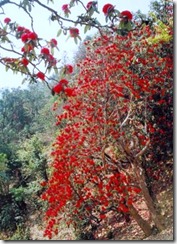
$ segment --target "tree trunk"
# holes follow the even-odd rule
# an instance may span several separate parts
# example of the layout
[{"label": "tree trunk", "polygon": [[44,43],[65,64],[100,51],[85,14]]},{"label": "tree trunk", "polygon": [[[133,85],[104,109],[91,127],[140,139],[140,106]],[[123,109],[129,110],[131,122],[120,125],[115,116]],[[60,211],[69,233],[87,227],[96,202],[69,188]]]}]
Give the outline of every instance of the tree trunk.
[{"label": "tree trunk", "polygon": [[135,220],[140,227],[143,231],[145,233],[146,237],[152,234],[152,229],[149,223],[141,217],[136,209],[133,205],[128,205],[129,211],[134,220]]},{"label": "tree trunk", "polygon": [[156,210],[152,199],[149,193],[147,186],[146,187],[144,176],[143,169],[134,165],[134,169],[137,177],[137,179],[141,188],[143,197],[144,197],[146,203],[152,219],[156,227],[159,231],[162,231],[164,229],[164,225],[162,220],[162,216],[159,216]]}]

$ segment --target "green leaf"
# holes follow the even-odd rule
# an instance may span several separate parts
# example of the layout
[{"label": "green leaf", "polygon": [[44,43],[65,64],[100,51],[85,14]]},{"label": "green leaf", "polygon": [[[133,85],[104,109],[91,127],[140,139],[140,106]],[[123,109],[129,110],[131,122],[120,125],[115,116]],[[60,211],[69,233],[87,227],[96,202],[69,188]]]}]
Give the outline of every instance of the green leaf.
[{"label": "green leaf", "polygon": [[70,37],[70,35],[69,35],[66,40],[67,42]]},{"label": "green leaf", "polygon": [[32,9],[31,4],[28,4],[28,10],[30,13]]},{"label": "green leaf", "polygon": [[6,72],[10,69],[8,68],[10,67],[6,66],[5,67]]},{"label": "green leaf", "polygon": [[22,80],[22,84],[24,84],[27,80],[27,78],[25,78]]},{"label": "green leaf", "polygon": [[88,26],[87,24],[84,28],[84,35],[88,30]]},{"label": "green leaf", "polygon": [[59,37],[61,35],[62,31],[62,29],[59,29],[57,33],[57,37]]},{"label": "green leaf", "polygon": [[54,48],[51,48],[51,54],[54,55]]},{"label": "green leaf", "polygon": [[78,43],[77,37],[74,37],[74,40],[75,44],[79,44]]}]

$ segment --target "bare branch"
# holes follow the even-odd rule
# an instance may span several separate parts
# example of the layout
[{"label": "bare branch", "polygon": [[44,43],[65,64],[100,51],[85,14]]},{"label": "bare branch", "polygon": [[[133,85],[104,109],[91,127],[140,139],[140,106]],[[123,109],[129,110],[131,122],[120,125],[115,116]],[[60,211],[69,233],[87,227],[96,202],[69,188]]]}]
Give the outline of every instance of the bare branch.
[{"label": "bare branch", "polygon": [[144,154],[148,148],[148,147],[150,143],[150,139],[149,139],[144,148],[137,154],[136,153],[135,159],[136,159]]},{"label": "bare branch", "polygon": [[11,2],[8,0],[4,0],[0,1],[0,7],[5,6],[3,5],[7,4]]}]

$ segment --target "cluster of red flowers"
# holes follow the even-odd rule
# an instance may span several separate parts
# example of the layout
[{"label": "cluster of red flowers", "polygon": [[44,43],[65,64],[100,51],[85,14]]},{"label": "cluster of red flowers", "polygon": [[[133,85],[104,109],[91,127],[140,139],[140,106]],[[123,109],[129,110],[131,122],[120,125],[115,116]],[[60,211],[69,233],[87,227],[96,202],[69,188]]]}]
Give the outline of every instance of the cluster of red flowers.
[{"label": "cluster of red flowers", "polygon": [[121,18],[125,18],[125,16],[128,20],[132,20],[133,16],[131,12],[127,10],[121,12],[119,17]]},{"label": "cluster of red flowers", "polygon": [[71,28],[70,27],[69,32],[71,37],[75,37],[74,38],[79,36],[79,29],[77,28],[73,28],[75,27]]},{"label": "cluster of red flowers", "polygon": [[23,66],[27,66],[29,63],[28,59],[24,58],[22,58],[21,62]]},{"label": "cluster of red flowers", "polygon": [[5,25],[6,24],[9,24],[11,21],[12,20],[8,17],[7,16],[4,20]]},{"label": "cluster of red flowers", "polygon": [[105,15],[109,15],[110,13],[114,11],[114,6],[111,4],[105,4],[102,9],[102,10]]},{"label": "cluster of red flowers", "polygon": [[91,1],[87,3],[86,7],[88,10],[93,6],[94,2],[92,1]]},{"label": "cluster of red flowers", "polygon": [[68,4],[64,4],[62,7],[63,12],[66,14],[70,13],[69,6]]},{"label": "cluster of red flowers", "polygon": [[54,94],[57,93],[58,94],[63,91],[64,91],[64,87],[68,85],[68,80],[64,79],[60,80],[58,84],[53,87],[52,90]]},{"label": "cluster of red flowers", "polygon": [[36,42],[38,38],[38,35],[34,32],[33,32],[26,28],[21,26],[18,26],[16,32],[17,32],[17,36],[20,38],[23,43],[25,43],[24,47],[22,47],[21,51],[24,52],[29,52],[34,49],[35,45],[36,47]]},{"label": "cluster of red flowers", "polygon": [[64,74],[72,74],[73,72],[73,66],[69,64],[67,64],[66,66],[65,64],[64,70]]},{"label": "cluster of red flowers", "polygon": [[45,74],[43,72],[39,71],[36,75],[36,77],[44,81],[45,79]]},{"label": "cluster of red flowers", "polygon": [[56,39],[52,38],[50,41],[50,46],[53,48],[57,46],[57,44],[58,44]]},{"label": "cluster of red flowers", "polygon": [[50,52],[50,50],[48,48],[44,47],[41,49],[41,55],[44,60],[48,63],[48,67],[51,67],[56,65],[57,61]]}]

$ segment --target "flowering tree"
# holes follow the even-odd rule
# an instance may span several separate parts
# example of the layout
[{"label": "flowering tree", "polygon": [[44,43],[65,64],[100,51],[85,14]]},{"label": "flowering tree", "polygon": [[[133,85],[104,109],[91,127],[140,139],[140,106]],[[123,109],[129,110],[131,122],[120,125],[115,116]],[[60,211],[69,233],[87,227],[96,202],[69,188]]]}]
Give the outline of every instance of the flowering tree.
[{"label": "flowering tree", "polygon": [[[76,0],[71,0],[69,4],[64,4],[61,9],[63,13],[61,15],[53,8],[52,8],[54,1],[49,1],[45,4],[38,0],[30,1],[26,1],[15,2],[6,0],[8,1],[1,1],[0,6],[2,10],[2,14],[5,14],[4,9],[7,4],[12,5],[12,7],[20,8],[27,13],[31,20],[31,29],[24,27],[17,23],[9,17],[5,17],[1,24],[0,33],[0,47],[3,51],[0,58],[0,63],[6,66],[6,70],[10,69],[15,73],[20,73],[25,75],[24,81],[27,80],[32,83],[42,80],[48,84],[51,70],[57,74],[61,68],[60,61],[53,55],[57,48],[57,40],[52,37],[50,40],[45,40],[39,36],[35,31],[32,15],[35,6],[48,10],[51,21],[58,22],[59,28],[57,35],[58,36],[62,33],[73,39],[76,43],[80,40],[79,29],[73,26],[76,25],[85,26],[84,33],[92,28],[96,28],[101,34],[105,27],[116,32],[122,29],[129,30],[131,27],[131,23],[132,16],[130,12],[124,12],[123,15],[111,4],[107,4],[102,8],[102,12],[105,16],[106,20],[109,23],[103,27],[93,16],[94,12],[98,13],[97,2],[93,1],[89,2],[85,5],[80,1]],[[69,18],[72,11],[79,5],[83,8],[83,13],[75,19],[71,19]],[[121,23],[125,22],[125,26],[118,27],[118,19],[122,19]],[[16,47],[21,46],[21,51]],[[68,23],[72,25],[68,27]]]},{"label": "flowering tree", "polygon": [[[68,212],[67,219],[74,220],[73,214],[78,214],[80,208],[87,212],[79,218],[89,217],[90,222],[94,217],[98,220],[106,218],[106,214],[110,211],[129,213],[138,223],[147,235],[151,233],[151,229],[138,213],[133,204],[138,193],[142,195],[145,200],[155,225],[159,230],[163,229],[163,222],[156,212],[154,205],[145,182],[143,163],[143,157],[148,152],[152,156],[155,138],[159,140],[159,135],[168,133],[172,125],[171,120],[167,120],[166,129],[161,129],[157,119],[152,119],[153,108],[152,101],[154,106],[162,105],[166,107],[171,104],[169,98],[172,87],[172,57],[170,53],[172,42],[170,43],[171,27],[168,27],[168,41],[161,37],[161,42],[157,44],[153,29],[147,27],[131,32],[125,37],[115,35],[99,37],[92,42],[87,42],[87,57],[78,65],[80,70],[76,84],[71,87],[59,91],[54,87],[55,92],[69,97],[63,109],[64,113],[58,116],[58,125],[64,126],[54,145],[56,149],[53,153],[54,159],[53,167],[54,171],[46,193],[42,196],[49,201],[50,207],[47,213],[48,218],[52,217],[46,230],[46,234],[51,235],[52,226],[56,224],[54,220],[58,213],[69,204],[73,212]],[[165,55],[162,50],[164,45],[168,45],[169,52]],[[65,184],[66,193],[61,192]],[[157,75],[157,69],[163,76]],[[161,96],[156,100],[156,95]],[[158,116],[159,121],[163,118]],[[140,37],[138,41],[136,36]]]},{"label": "flowering tree", "polygon": [[[172,103],[172,73],[173,69],[172,50],[172,7],[170,2],[164,6],[168,18],[157,20],[155,15],[150,17],[155,21],[155,25],[142,24],[142,20],[132,21],[132,15],[130,11],[126,10],[120,13],[112,4],[105,4],[102,9],[108,24],[104,27],[93,17],[93,13],[98,10],[96,1],[88,2],[85,6],[81,1],[73,0],[68,4],[64,4],[62,8],[65,17],[60,16],[55,10],[37,0],[32,1],[23,1],[20,6],[28,12],[35,3],[46,9],[51,13],[51,19],[58,22],[61,28],[59,32],[68,33],[77,42],[79,35],[79,29],[75,27],[64,27],[63,23],[67,21],[85,26],[85,31],[93,27],[97,28],[98,34],[96,38],[85,43],[87,50],[86,58],[77,64],[78,73],[74,82],[69,82],[69,75],[73,73],[73,68],[70,64],[62,68],[62,75],[68,75],[62,78],[51,89],[53,94],[63,99],[64,104],[55,104],[55,108],[61,107],[62,113],[58,115],[57,120],[59,131],[52,154],[53,160],[51,164],[52,171],[49,182],[42,182],[43,186],[47,188],[42,198],[48,201],[49,207],[46,213],[46,219],[48,223],[45,233],[50,239],[53,233],[57,234],[59,221],[65,218],[67,222],[77,223],[78,219],[82,220],[87,219],[89,223],[98,223],[107,218],[109,212],[128,214],[135,219],[146,235],[150,235],[152,231],[151,225],[140,215],[135,206],[137,199],[141,197],[146,203],[152,224],[160,231],[164,228],[164,221],[157,212],[145,180],[145,173],[152,168],[144,167],[154,155],[153,148],[159,140],[165,139],[172,125],[172,110],[168,110],[168,115],[164,112]],[[21,53],[17,52],[18,58],[1,58],[1,62],[8,68],[25,73],[34,82],[40,79],[47,82],[47,72],[52,69],[58,72],[57,59],[52,55],[53,49],[57,47],[57,41],[53,38],[44,46],[40,47],[40,39],[34,31],[18,25],[6,17],[5,26],[2,30],[2,42],[9,42],[8,34],[12,34],[23,43]],[[69,15],[76,4],[82,4],[85,14],[79,16],[77,20],[70,20]],[[47,70],[42,71],[37,67],[43,61]],[[165,146],[160,145],[160,150],[166,151]],[[166,119],[163,128],[160,122]],[[161,111],[157,117],[155,110]],[[27,68],[30,63],[32,69]],[[61,215],[65,211],[65,217]]]}]

